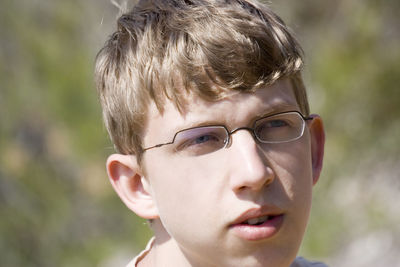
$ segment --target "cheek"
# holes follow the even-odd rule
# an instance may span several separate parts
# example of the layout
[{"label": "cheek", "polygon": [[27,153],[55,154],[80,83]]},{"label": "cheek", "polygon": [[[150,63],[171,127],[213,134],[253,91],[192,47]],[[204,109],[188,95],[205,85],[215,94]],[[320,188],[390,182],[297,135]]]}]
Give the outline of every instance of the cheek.
[{"label": "cheek", "polygon": [[271,152],[271,157],[275,160],[272,162],[280,187],[276,189],[281,192],[281,200],[288,211],[288,221],[290,226],[287,229],[289,236],[296,237],[298,242],[301,240],[305,230],[311,209],[312,189],[312,175],[311,154],[306,143],[302,142],[298,142],[291,145],[283,147],[279,151]]},{"label": "cheek", "polygon": [[[214,181],[218,180],[215,174],[216,170],[211,175],[212,167],[198,166],[184,164],[180,161],[181,164],[166,166],[155,166],[148,174],[152,184],[154,200],[155,199],[161,221],[165,229],[182,247],[189,248],[196,246],[201,246],[197,249],[205,249],[200,245],[209,244],[210,240],[214,240],[218,234],[217,222],[218,218],[218,207],[221,202],[222,195],[217,192],[219,185]],[[201,229],[201,231],[194,231],[194,229]],[[170,161],[171,164],[175,162]]]},{"label": "cheek", "polygon": [[168,165],[162,165],[162,163],[153,164],[151,169],[148,174],[153,192],[153,198],[156,202],[160,215],[161,219],[169,220],[179,216],[179,221],[193,220],[193,214],[197,212],[209,212],[212,206],[209,202],[215,202],[219,194],[215,194],[216,185],[214,184],[215,180],[210,172],[210,167],[204,166],[199,161],[196,165],[188,163],[182,162],[182,160],[176,160],[172,159],[168,160]]},{"label": "cheek", "polygon": [[267,157],[269,157],[278,178],[284,188],[285,192],[290,199],[296,199],[301,198],[305,201],[311,200],[312,178],[312,167],[310,147],[307,139],[302,139],[301,142],[295,142],[286,144],[279,147],[279,149],[269,151]]}]

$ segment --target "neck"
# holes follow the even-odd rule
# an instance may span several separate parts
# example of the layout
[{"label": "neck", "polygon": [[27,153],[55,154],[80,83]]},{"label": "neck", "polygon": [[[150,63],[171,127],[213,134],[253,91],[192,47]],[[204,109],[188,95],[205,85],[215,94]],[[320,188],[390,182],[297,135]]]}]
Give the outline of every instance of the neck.
[{"label": "neck", "polygon": [[154,266],[166,266],[187,267],[191,267],[192,265],[187,259],[185,255],[174,239],[169,235],[158,219],[152,223],[152,227],[154,231],[155,235],[155,240],[153,245],[149,253],[140,261],[138,265],[139,267]]}]

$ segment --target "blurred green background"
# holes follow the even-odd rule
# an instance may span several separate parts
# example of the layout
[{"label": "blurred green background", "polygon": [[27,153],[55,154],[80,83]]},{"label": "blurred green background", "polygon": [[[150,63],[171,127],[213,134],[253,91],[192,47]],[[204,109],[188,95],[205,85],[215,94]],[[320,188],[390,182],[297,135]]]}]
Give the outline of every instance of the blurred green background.
[{"label": "blurred green background", "polygon": [[[0,266],[123,266],[143,247],[151,235],[144,221],[138,218],[125,207],[112,190],[105,173],[105,159],[113,150],[101,121],[101,113],[93,83],[94,57],[115,26],[115,20],[119,12],[111,0],[62,1],[40,0],[0,0],[0,254]],[[325,121],[327,139],[324,172],[315,188],[313,212],[301,254],[309,258],[322,260],[333,266],[400,266],[400,138],[400,2],[396,0],[377,0],[299,1],[280,0],[270,3],[296,33],[306,53],[306,65],[304,76],[308,87],[312,111],[321,114]]]}]

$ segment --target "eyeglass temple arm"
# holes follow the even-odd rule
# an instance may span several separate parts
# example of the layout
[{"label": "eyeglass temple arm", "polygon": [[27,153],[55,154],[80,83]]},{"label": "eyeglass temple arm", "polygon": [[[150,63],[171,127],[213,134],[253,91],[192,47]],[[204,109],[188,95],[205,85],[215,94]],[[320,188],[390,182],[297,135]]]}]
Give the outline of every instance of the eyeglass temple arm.
[{"label": "eyeglass temple arm", "polygon": [[142,150],[143,152],[151,149],[160,147],[165,145],[172,144],[174,141],[171,142],[159,144],[149,147],[145,148]]}]

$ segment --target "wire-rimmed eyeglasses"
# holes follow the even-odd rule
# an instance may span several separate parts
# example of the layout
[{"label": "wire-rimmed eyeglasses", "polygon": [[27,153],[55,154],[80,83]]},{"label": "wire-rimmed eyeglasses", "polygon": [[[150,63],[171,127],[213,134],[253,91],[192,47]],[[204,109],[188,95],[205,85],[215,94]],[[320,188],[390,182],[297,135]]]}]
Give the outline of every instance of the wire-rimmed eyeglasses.
[{"label": "wire-rimmed eyeglasses", "polygon": [[232,134],[240,130],[248,130],[258,142],[265,144],[283,143],[293,141],[298,139],[304,134],[305,124],[305,120],[312,120],[312,117],[304,117],[299,111],[287,111],[266,116],[258,119],[254,122],[252,127],[240,127],[230,131],[223,125],[212,125],[189,128],[178,131],[174,136],[171,142],[154,145],[143,149],[145,151],[155,148],[167,145],[174,145],[174,150],[192,156],[198,156],[214,152],[223,148],[227,147],[231,139]]}]

